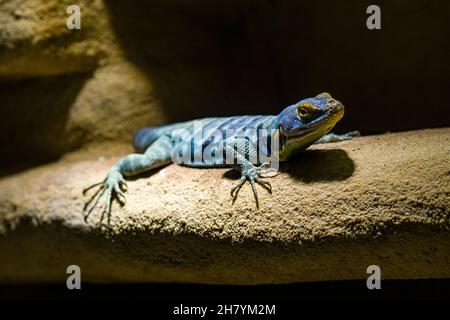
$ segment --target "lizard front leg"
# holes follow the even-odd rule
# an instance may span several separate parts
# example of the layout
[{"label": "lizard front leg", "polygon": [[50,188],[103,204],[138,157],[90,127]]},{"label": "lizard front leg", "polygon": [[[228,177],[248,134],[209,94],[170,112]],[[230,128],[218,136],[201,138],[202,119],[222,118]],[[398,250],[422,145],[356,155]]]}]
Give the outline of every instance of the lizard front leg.
[{"label": "lizard front leg", "polygon": [[343,134],[338,134],[330,133],[323,136],[317,141],[315,142],[316,144],[321,143],[338,142],[347,140],[351,140],[353,137],[357,137],[361,136],[360,132],[358,131],[353,131]]},{"label": "lizard front leg", "polygon": [[246,181],[250,181],[257,207],[259,206],[258,196],[256,188],[256,184],[259,184],[266,188],[271,192],[272,190],[270,182],[269,182],[260,178],[261,174],[269,171],[270,163],[265,163],[257,166],[248,159],[254,159],[256,164],[259,164],[258,160],[257,149],[249,139],[242,137],[236,137],[225,140],[225,147],[227,162],[231,159],[233,163],[226,163],[230,165],[241,172],[241,179],[231,187],[231,196],[235,199],[239,190]]},{"label": "lizard front leg", "polygon": [[126,156],[121,159],[112,167],[103,181],[92,185],[84,190],[83,194],[95,187],[99,187],[97,191],[93,196],[86,204],[84,208],[83,215],[86,221],[101,199],[105,195],[105,200],[100,223],[102,222],[105,214],[107,215],[109,226],[112,202],[115,197],[124,205],[126,200],[124,193],[128,188],[123,177],[128,177],[136,175],[149,170],[163,166],[171,162],[171,154],[173,146],[172,139],[168,136],[162,136],[147,148],[144,154],[138,154],[134,153]]}]

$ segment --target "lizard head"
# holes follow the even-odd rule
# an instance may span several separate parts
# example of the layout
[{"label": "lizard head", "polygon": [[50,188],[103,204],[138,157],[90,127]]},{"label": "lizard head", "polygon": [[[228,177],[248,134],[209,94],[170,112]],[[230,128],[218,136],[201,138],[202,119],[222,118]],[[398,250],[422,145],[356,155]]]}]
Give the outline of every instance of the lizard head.
[{"label": "lizard head", "polygon": [[338,101],[333,98],[327,93],[321,93],[315,97],[304,99],[284,109],[278,116],[278,126],[280,134],[282,148],[280,152],[280,157],[282,158],[289,154],[294,150],[301,150],[306,148],[324,135],[328,133],[343,116],[344,112],[344,106]]}]

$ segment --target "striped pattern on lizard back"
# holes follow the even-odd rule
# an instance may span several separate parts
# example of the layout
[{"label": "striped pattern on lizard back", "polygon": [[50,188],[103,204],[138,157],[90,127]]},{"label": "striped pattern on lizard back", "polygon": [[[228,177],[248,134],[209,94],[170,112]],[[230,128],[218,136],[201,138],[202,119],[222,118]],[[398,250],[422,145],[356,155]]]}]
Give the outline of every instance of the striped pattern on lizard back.
[{"label": "striped pattern on lizard back", "polygon": [[[260,146],[262,154],[268,157],[270,156],[271,137],[277,128],[277,116],[248,115],[246,116],[241,116],[214,118],[207,118],[172,124],[143,128],[136,133],[133,140],[134,147],[140,152],[145,151],[154,141],[163,136],[167,136],[172,139],[173,145],[179,157],[184,158],[183,165],[199,167],[204,166],[208,167],[213,166],[224,166],[225,154],[221,157],[216,157],[216,153],[224,150],[223,143],[228,139],[238,136],[247,138],[256,147]],[[213,157],[205,157],[206,153]],[[259,164],[259,157],[255,161]],[[187,152],[191,155],[186,157]]]}]

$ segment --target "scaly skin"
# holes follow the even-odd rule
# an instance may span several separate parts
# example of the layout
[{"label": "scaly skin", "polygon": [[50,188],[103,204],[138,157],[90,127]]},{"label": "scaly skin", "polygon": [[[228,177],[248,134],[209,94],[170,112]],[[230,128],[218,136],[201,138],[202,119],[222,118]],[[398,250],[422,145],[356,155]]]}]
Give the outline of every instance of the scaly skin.
[{"label": "scaly skin", "polygon": [[133,141],[135,148],[144,153],[133,153],[122,158],[112,167],[103,181],[87,188],[84,192],[98,186],[98,190],[86,204],[83,214],[86,220],[104,195],[105,201],[101,221],[106,213],[109,225],[111,213],[111,203],[115,197],[124,205],[126,186],[124,178],[137,175],[143,172],[164,166],[175,160],[186,166],[199,167],[231,166],[241,172],[241,179],[231,188],[231,194],[235,199],[240,188],[246,181],[250,181],[257,207],[259,202],[255,184],[259,184],[271,191],[271,186],[268,181],[261,179],[261,175],[269,171],[270,164],[264,158],[286,161],[294,154],[305,149],[314,143],[330,142],[346,140],[359,135],[359,131],[354,131],[343,135],[327,134],[344,115],[344,106],[327,93],[322,93],[315,97],[305,99],[285,108],[278,116],[242,116],[219,118],[210,118],[142,129],[136,133]]}]

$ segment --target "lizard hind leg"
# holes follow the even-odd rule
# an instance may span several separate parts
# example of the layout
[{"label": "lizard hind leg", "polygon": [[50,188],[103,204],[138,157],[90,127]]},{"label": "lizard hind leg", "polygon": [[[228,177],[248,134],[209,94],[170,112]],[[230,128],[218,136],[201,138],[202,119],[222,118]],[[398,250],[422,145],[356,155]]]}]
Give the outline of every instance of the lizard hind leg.
[{"label": "lizard hind leg", "polygon": [[100,224],[102,223],[105,213],[108,219],[108,226],[111,212],[111,206],[114,196],[118,199],[121,204],[125,204],[126,200],[124,193],[126,191],[127,187],[122,175],[119,171],[114,168],[109,171],[109,172],[106,178],[102,182],[96,183],[83,190],[83,194],[86,194],[86,192],[95,187],[100,186],[84,207],[83,214],[85,222],[97,205],[100,199],[106,194],[106,199],[100,220]]},{"label": "lizard hind leg", "polygon": [[148,147],[144,154],[132,153],[120,159],[109,171],[106,177],[103,181],[94,184],[84,190],[83,195],[92,188],[99,187],[91,198],[84,207],[83,214],[85,221],[87,220],[101,199],[104,198],[103,208],[100,220],[100,227],[106,214],[107,219],[107,225],[110,225],[112,203],[115,198],[124,206],[126,200],[124,192],[128,189],[123,176],[127,177],[134,176],[149,170],[168,164],[171,160],[172,143],[170,137],[166,136],[162,136],[155,141],[152,145]]}]

